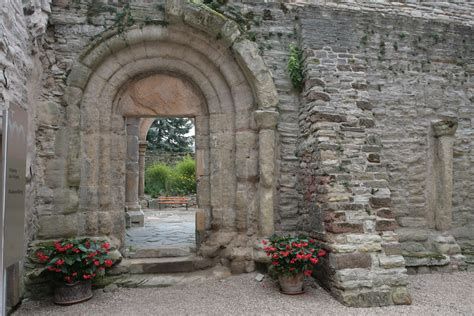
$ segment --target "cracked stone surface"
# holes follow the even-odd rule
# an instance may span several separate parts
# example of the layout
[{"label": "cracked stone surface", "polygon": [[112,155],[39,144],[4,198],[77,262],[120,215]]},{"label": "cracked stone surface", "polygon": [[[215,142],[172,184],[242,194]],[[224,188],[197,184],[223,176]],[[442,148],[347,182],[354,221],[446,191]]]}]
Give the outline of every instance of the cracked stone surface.
[{"label": "cracked stone surface", "polygon": [[175,208],[167,208],[162,210],[150,209],[145,209],[145,223],[144,227],[133,227],[126,230],[126,239],[125,243],[126,247],[134,249],[156,249],[171,246],[195,246],[195,209]]}]

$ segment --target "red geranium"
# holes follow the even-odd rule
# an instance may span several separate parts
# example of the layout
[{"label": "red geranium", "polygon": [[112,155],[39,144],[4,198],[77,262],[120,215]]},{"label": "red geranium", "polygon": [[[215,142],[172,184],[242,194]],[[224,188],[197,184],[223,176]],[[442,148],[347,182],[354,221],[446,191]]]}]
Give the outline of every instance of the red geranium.
[{"label": "red geranium", "polygon": [[264,242],[265,245],[264,250],[268,256],[272,258],[272,263],[273,268],[278,274],[293,275],[303,273],[307,276],[312,276],[314,266],[319,263],[318,257],[322,257],[326,255],[326,251],[320,248],[318,242],[314,239],[308,238],[305,236],[300,236],[296,237],[292,236],[282,236],[274,235]]},{"label": "red geranium", "polygon": [[97,240],[86,238],[84,239],[76,239],[55,241],[51,246],[45,246],[39,249],[35,253],[36,261],[45,265],[44,273],[54,279],[68,283],[72,283],[83,280],[92,280],[97,276],[101,276],[105,273],[105,269],[111,267],[113,263],[109,256],[110,243],[103,240]]}]

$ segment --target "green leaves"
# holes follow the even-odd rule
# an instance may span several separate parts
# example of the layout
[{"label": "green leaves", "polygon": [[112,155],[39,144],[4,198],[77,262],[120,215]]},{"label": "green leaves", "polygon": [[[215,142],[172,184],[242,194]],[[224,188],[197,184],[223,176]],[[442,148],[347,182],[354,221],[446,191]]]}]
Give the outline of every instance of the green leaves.
[{"label": "green leaves", "polygon": [[146,170],[145,177],[145,192],[155,197],[162,195],[173,195],[171,196],[179,195],[181,196],[196,193],[196,177],[195,173],[196,165],[195,160],[188,156],[173,166],[162,163],[159,163],[151,166]]},{"label": "green leaves", "polygon": [[290,50],[288,62],[287,66],[292,83],[293,87],[301,91],[302,89],[304,77],[303,76],[303,71],[302,54],[300,49],[294,44],[290,44],[289,48]]},{"label": "green leaves", "polygon": [[154,121],[147,134],[148,148],[151,150],[158,150],[161,152],[192,152],[194,144],[194,136],[187,136],[193,127],[193,123],[190,119],[184,118],[159,118]]}]

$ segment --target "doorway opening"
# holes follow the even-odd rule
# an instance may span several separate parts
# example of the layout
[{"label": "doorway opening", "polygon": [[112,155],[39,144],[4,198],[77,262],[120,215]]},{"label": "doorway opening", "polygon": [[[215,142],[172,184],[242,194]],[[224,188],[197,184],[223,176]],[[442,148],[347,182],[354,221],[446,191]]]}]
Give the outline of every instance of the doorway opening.
[{"label": "doorway opening", "polygon": [[132,222],[126,232],[125,243],[127,255],[132,258],[167,257],[190,255],[196,251],[196,219],[197,201],[196,194],[197,190],[195,140],[195,118],[175,117],[158,117],[156,118],[141,118],[138,127],[138,165],[139,171],[138,192],[140,208],[143,215],[143,222],[138,221]]}]

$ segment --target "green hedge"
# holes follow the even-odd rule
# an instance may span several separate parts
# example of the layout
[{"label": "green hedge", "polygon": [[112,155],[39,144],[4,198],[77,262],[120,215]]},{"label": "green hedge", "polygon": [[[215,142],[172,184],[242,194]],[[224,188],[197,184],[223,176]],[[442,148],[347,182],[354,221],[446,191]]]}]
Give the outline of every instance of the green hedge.
[{"label": "green hedge", "polygon": [[158,163],[151,166],[145,171],[145,193],[151,195],[152,197],[165,196],[184,196],[196,193],[196,177],[195,173],[196,165],[195,160],[188,156],[173,166],[162,163]]}]

